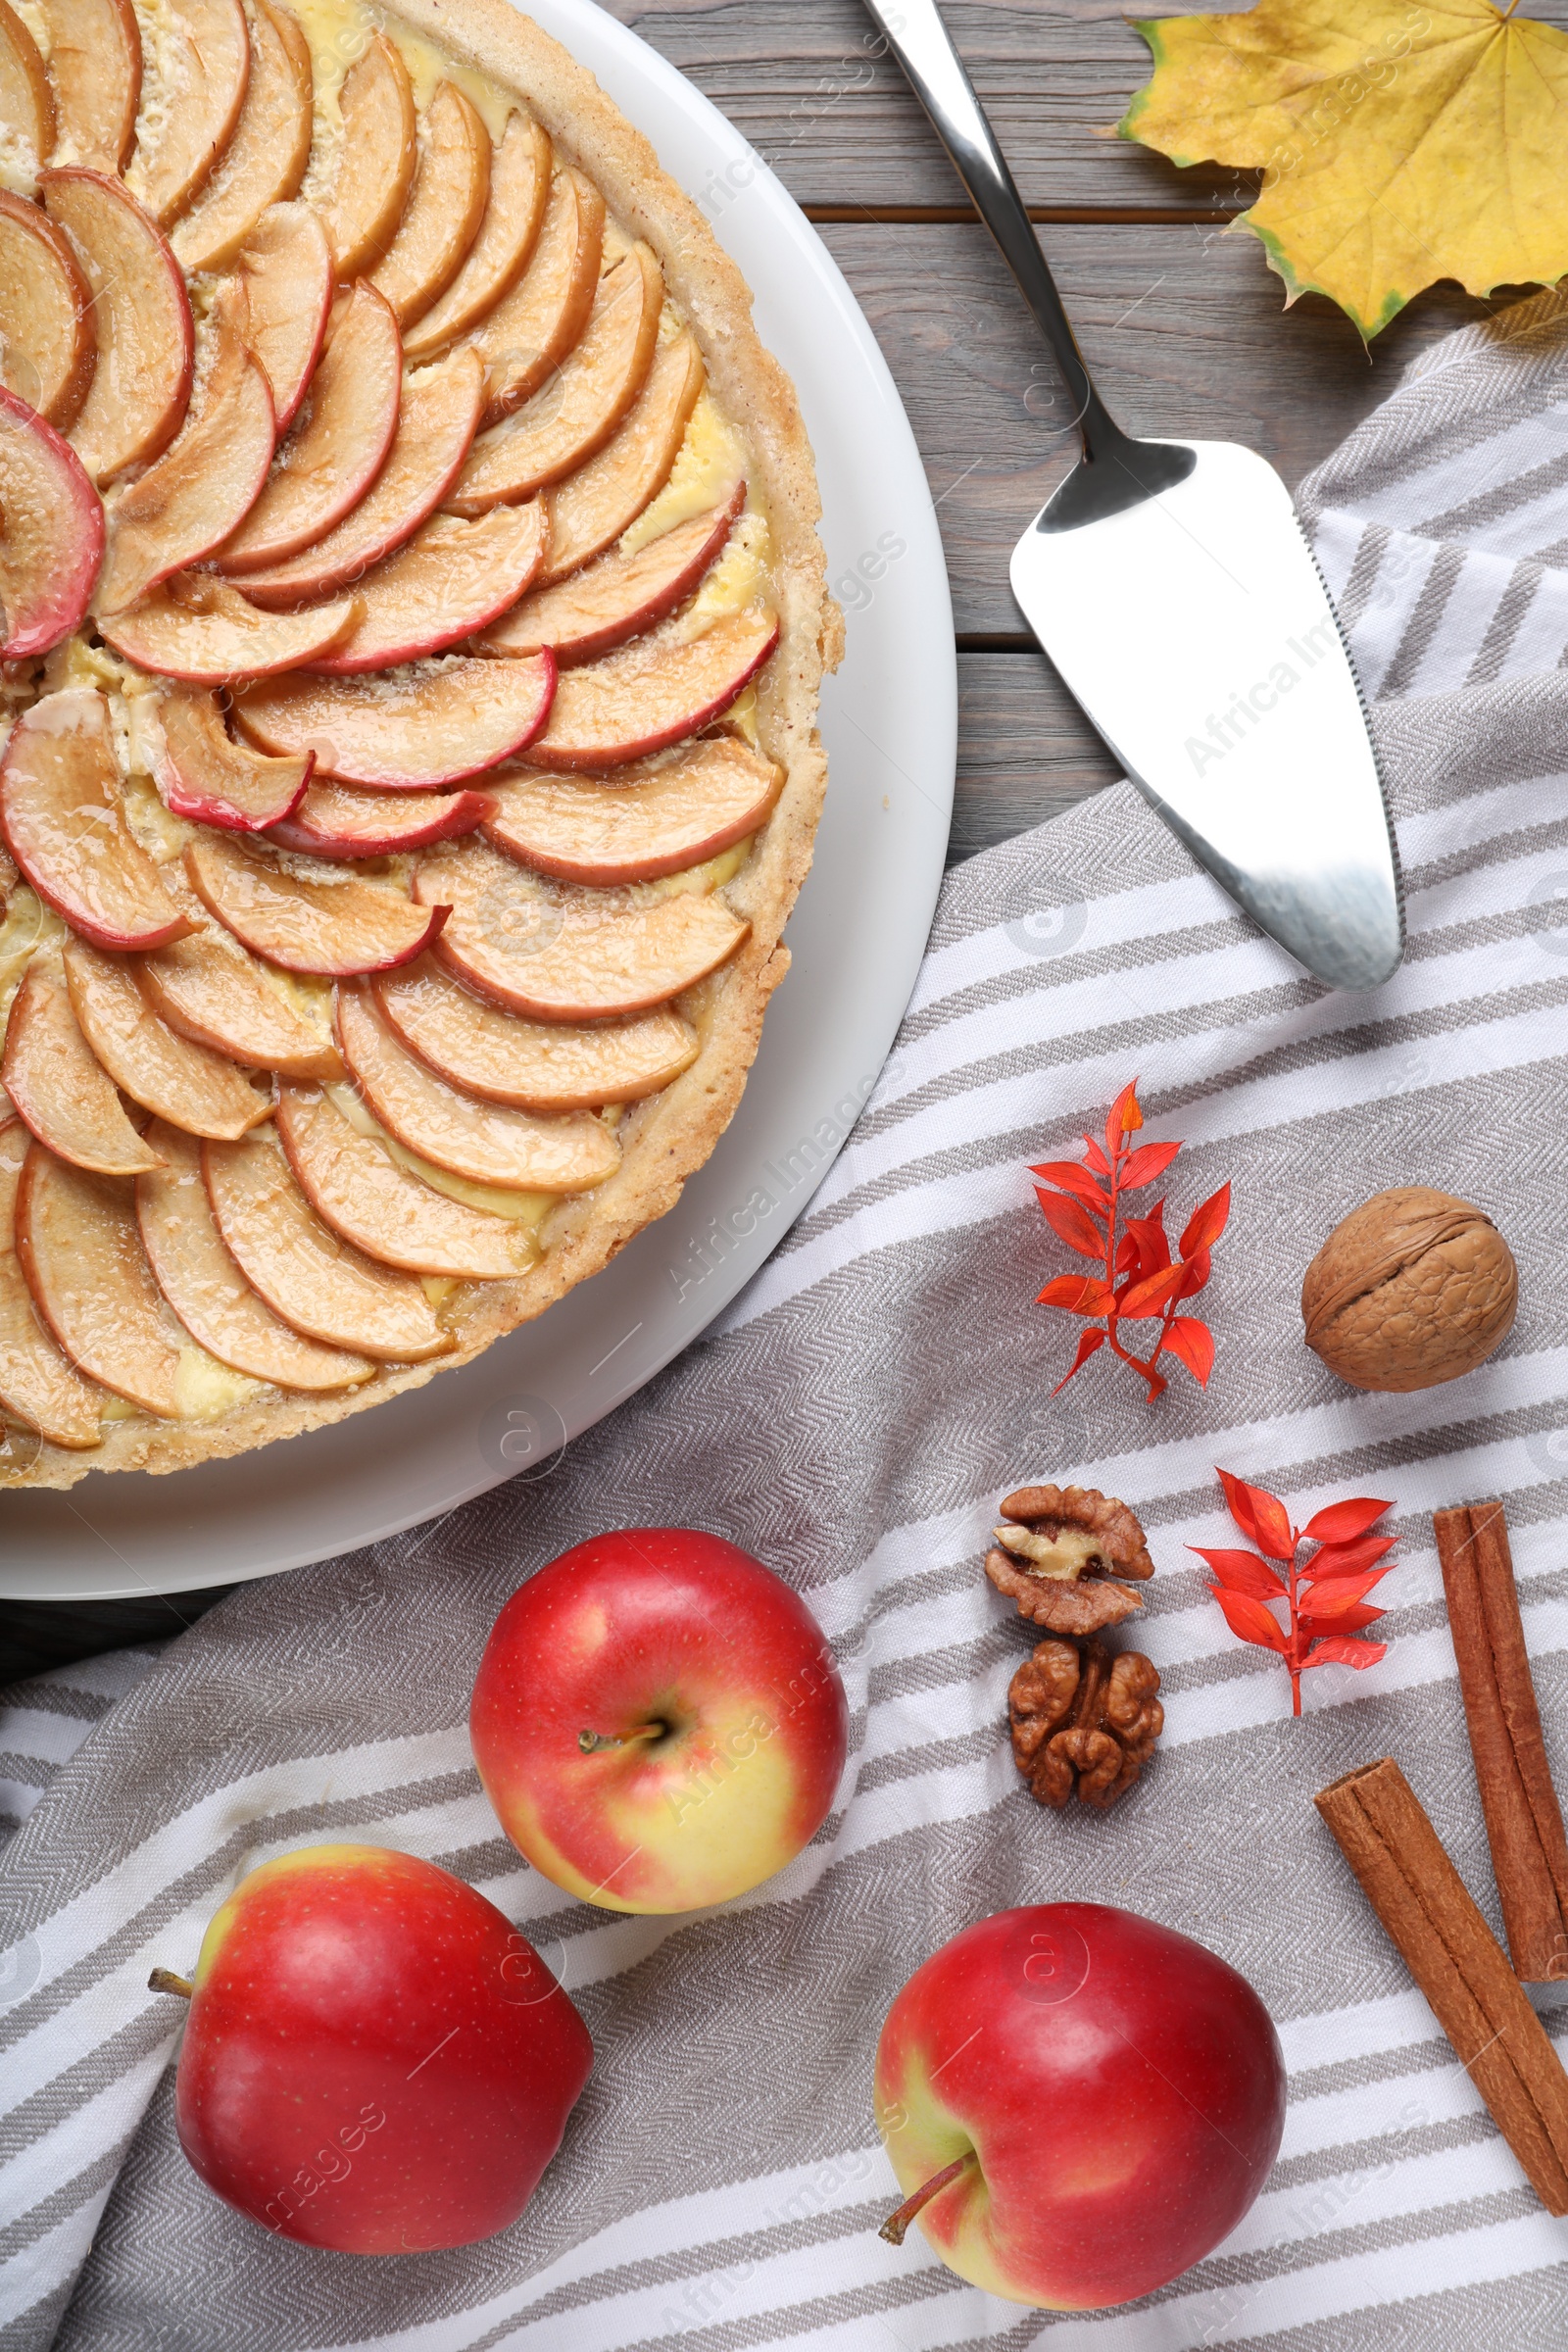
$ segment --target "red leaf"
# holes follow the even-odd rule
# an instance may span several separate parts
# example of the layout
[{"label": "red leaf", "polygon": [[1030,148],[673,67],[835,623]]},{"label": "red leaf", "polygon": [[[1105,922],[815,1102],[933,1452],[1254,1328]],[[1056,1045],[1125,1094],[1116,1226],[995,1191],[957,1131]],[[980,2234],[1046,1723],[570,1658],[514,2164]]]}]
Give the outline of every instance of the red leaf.
[{"label": "red leaf", "polygon": [[1301,1607],[1320,1620],[1335,1620],[1355,1607],[1392,1568],[1392,1563],[1361,1576],[1334,1582],[1324,1586],[1313,1585],[1302,1598]]},{"label": "red leaf", "polygon": [[1286,1640],[1278,1624],[1262,1602],[1248,1595],[1228,1592],[1220,1586],[1209,1588],[1220,1605],[1232,1632],[1248,1642],[1266,1647],[1282,1655],[1286,1648]]},{"label": "red leaf", "polygon": [[1114,1303],[1113,1294],[1104,1280],[1082,1276],[1061,1276],[1048,1283],[1038,1297],[1038,1302],[1051,1304],[1070,1312],[1098,1317],[1106,1313]]},{"label": "red leaf", "polygon": [[1210,1272],[1210,1254],[1205,1250],[1186,1262],[1185,1278],[1178,1296],[1182,1298],[1192,1297],[1206,1286]]},{"label": "red leaf", "polygon": [[1202,1559],[1228,1590],[1262,1599],[1286,1599],[1288,1591],[1281,1578],[1254,1553],[1243,1550],[1188,1546]]},{"label": "red leaf", "polygon": [[1144,1123],[1142,1113],[1137,1102],[1135,1077],[1118,1095],[1107,1116],[1105,1128],[1105,1151],[1113,1160],[1122,1149],[1125,1134],[1141,1128]]},{"label": "red leaf", "polygon": [[1304,1537],[1329,1544],[1345,1544],[1364,1534],[1380,1516],[1393,1507],[1392,1501],[1361,1497],[1340,1502],[1316,1513],[1301,1531]]},{"label": "red leaf", "polygon": [[1117,1277],[1138,1267],[1140,1254],[1136,1238],[1124,1232],[1118,1245],[1115,1269]]},{"label": "red leaf", "polygon": [[1377,1663],[1386,1655],[1388,1644],[1384,1642],[1371,1642],[1346,1637],[1332,1637],[1318,1642],[1302,1664],[1308,1667],[1334,1662],[1340,1663],[1358,1669],[1364,1669]]},{"label": "red leaf", "polygon": [[1097,1141],[1086,1135],[1083,1139],[1086,1150],[1088,1167],[1100,1174],[1108,1176],[1110,1172],[1109,1165]]},{"label": "red leaf", "polygon": [[1079,1163],[1070,1161],[1051,1161],[1032,1166],[1029,1172],[1083,1200],[1103,1215],[1105,1206],[1103,1193],[1090,1172]]},{"label": "red leaf", "polygon": [[1348,1608],[1330,1617],[1321,1617],[1309,1607],[1302,1608],[1298,1617],[1299,1628],[1306,1635],[1353,1633],[1381,1618],[1386,1612],[1379,1608],[1362,1604]]},{"label": "red leaf", "polygon": [[1308,1560],[1302,1571],[1303,1576],[1318,1582],[1327,1582],[1344,1577],[1358,1575],[1393,1548],[1396,1539],[1368,1537],[1352,1544],[1323,1546]]},{"label": "red leaf", "polygon": [[1058,1394],[1078,1372],[1097,1349],[1104,1344],[1106,1336],[1104,1330],[1090,1328],[1081,1333],[1074,1360],[1068,1372],[1052,1392],[1053,1396]]},{"label": "red leaf", "polygon": [[1244,1534],[1250,1536],[1269,1558],[1288,1562],[1294,1554],[1295,1541],[1288,1516],[1278,1498],[1260,1488],[1249,1484],[1216,1467],[1231,1515]]},{"label": "red leaf", "polygon": [[1211,1248],[1224,1231],[1230,1212],[1231,1188],[1228,1182],[1199,1206],[1190,1219],[1181,1237],[1180,1251],[1183,1258],[1190,1258]]},{"label": "red leaf", "polygon": [[1125,1162],[1119,1181],[1121,1190],[1141,1189],[1155,1180],[1171,1162],[1182,1148],[1180,1142],[1146,1145],[1132,1152]]},{"label": "red leaf", "polygon": [[1041,1209],[1051,1227],[1070,1248],[1089,1258],[1103,1261],[1106,1237],[1079,1201],[1063,1195],[1037,1188],[1037,1196]]},{"label": "red leaf", "polygon": [[1145,1319],[1158,1313],[1161,1308],[1179,1291],[1184,1269],[1177,1264],[1164,1267],[1131,1285],[1119,1298],[1117,1308],[1119,1316],[1131,1320]]},{"label": "red leaf", "polygon": [[1140,1276],[1148,1275],[1169,1266],[1173,1261],[1162,1219],[1163,1203],[1158,1203],[1145,1218],[1126,1218],[1123,1231],[1134,1243]]},{"label": "red leaf", "polygon": [[1176,1316],[1168,1323],[1165,1340],[1165,1348],[1176,1355],[1202,1388],[1206,1386],[1213,1364],[1215,1351],[1213,1339],[1205,1324],[1194,1317]]}]

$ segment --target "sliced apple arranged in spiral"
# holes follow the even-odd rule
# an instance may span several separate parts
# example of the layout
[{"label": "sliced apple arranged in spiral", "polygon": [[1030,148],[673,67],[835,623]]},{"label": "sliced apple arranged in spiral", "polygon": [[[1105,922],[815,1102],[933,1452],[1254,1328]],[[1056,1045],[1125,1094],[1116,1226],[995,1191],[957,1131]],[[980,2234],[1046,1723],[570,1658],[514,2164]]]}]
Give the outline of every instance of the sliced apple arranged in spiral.
[{"label": "sliced apple arranged in spiral", "polygon": [[503,1279],[526,1272],[538,1253],[524,1225],[446,1197],[397,1161],[374,1136],[361,1134],[334,1102],[319,1090],[285,1086],[280,1093],[277,1129],[295,1178],[318,1214],[341,1237],[379,1262],[418,1274],[463,1279]]},{"label": "sliced apple arranged in spiral", "polygon": [[297,1393],[333,1393],[362,1384],[377,1368],[370,1359],[305,1338],[276,1316],[246,1280],[219,1231],[202,1173],[200,1143],[178,1130],[154,1122],[148,1138],[159,1147],[161,1165],[136,1183],[135,1205],[140,1239],[164,1298],[194,1340],[220,1361],[237,1371]]},{"label": "sliced apple arranged in spiral", "polygon": [[312,784],[290,815],[270,828],[269,838],[281,849],[336,860],[400,856],[475,831],[489,813],[493,805],[487,794],[465,789],[451,794],[381,794],[330,783]]},{"label": "sliced apple arranged in spiral", "polygon": [[314,82],[309,41],[292,11],[270,0],[254,0],[248,82],[234,131],[210,181],[173,226],[171,239],[176,258],[187,271],[211,270],[229,266],[270,206],[295,197],[308,166],[313,134]]},{"label": "sliced apple arranged in spiral", "polygon": [[416,117],[409,73],[397,48],[386,34],[377,30],[345,78],[338,98],[343,133],[334,189],[323,220],[339,281],[353,280],[382,261],[396,236],[418,161]]},{"label": "sliced apple arranged in spiral", "polygon": [[747,493],[741,480],[721,504],[668,530],[632,555],[612,552],[559,584],[532,592],[483,635],[482,650],[514,656],[549,648],[562,668],[601,657],[656,625],[684,601],[723,550]]},{"label": "sliced apple arranged in spiral", "polygon": [[399,416],[402,354],[395,318],[385,301],[363,280],[353,287],[329,335],[305,405],[278,452],[273,471],[245,519],[215,560],[218,570],[232,578],[273,566],[322,537],[356,506],[380,470],[392,444]]},{"label": "sliced apple arranged in spiral", "polygon": [[295,614],[262,612],[230,584],[200,572],[180,572],[143,596],[127,611],[99,618],[100,634],[112,648],[149,673],[196,685],[220,686],[291,670],[328,650],[352,628],[362,607],[352,594]]},{"label": "sliced apple arranged in spiral", "polygon": [[240,0],[163,0],[161,63],[174,100],[165,109],[161,133],[145,159],[140,144],[130,170],[135,194],[165,227],[189,207],[226,149],[241,116],[250,75],[250,34]]},{"label": "sliced apple arranged in spiral", "polygon": [[352,628],[308,665],[323,675],[346,675],[388,669],[440,652],[477,633],[517,602],[542,565],[545,546],[543,510],[536,501],[526,506],[500,508],[470,522],[446,514],[432,516],[406,546],[362,576],[356,591],[363,610]]},{"label": "sliced apple arranged in spiral", "polygon": [[582,1021],[639,1012],[667,1002],[729,959],[750,928],[715,897],[684,893],[641,904],[541,880],[501,855],[469,844],[438,849],[422,858],[414,882],[420,903],[452,909],[436,945],[440,960],[462,981],[508,1008],[544,1020]]},{"label": "sliced apple arranged in spiral", "polygon": [[662,275],[652,254],[640,243],[601,279],[582,338],[540,392],[479,438],[446,503],[451,513],[479,515],[499,503],[516,503],[581,466],[609,440],[632,405],[647,376],[653,359],[663,297]]},{"label": "sliced apple arranged in spiral", "polygon": [[219,838],[194,841],[185,851],[185,871],[203,904],[245,949],[283,969],[331,978],[388,969],[419,955],[436,937],[447,919],[446,907],[414,903],[393,890],[363,882],[321,883],[301,880]]},{"label": "sliced apple arranged in spiral", "polygon": [[551,552],[540,584],[549,585],[567,576],[613,545],[668,480],[706,378],[701,359],[692,335],[683,332],[657,353],[640,396],[609,442],[586,466],[546,493]]},{"label": "sliced apple arranged in spiral", "polygon": [[555,685],[554,659],[545,653],[513,662],[455,657],[429,667],[416,664],[374,680],[318,678],[297,672],[246,688],[235,698],[235,722],[250,740],[275,756],[315,751],[318,775],[389,791],[428,792],[461,784],[526,748],[546,721]]},{"label": "sliced apple arranged in spiral", "polygon": [[150,714],[139,713],[140,739],[161,798],[173,814],[227,830],[258,832],[284,821],[306,794],[314,763],[313,754],[274,760],[228,736],[221,710],[210,691],[171,683],[157,696]]},{"label": "sliced apple arranged in spiral", "polygon": [[274,1129],[268,1126],[236,1144],[206,1144],[202,1152],[203,1174],[219,1232],[251,1287],[274,1314],[306,1338],[376,1359],[421,1362],[448,1351],[454,1343],[435,1317],[419,1279],[377,1263],[335,1235],[311,1206],[290,1170]]},{"label": "sliced apple arranged in spiral", "polygon": [[0,0],[0,122],[21,141],[27,155],[35,162],[47,161],[55,143],[55,110],[52,92],[42,57],[26,25],[5,0]]},{"label": "sliced apple arranged in spiral", "polygon": [[486,421],[496,421],[528,399],[544,384],[578,342],[591,311],[599,282],[605,214],[604,198],[585,176],[567,168],[557,171],[528,267],[509,294],[481,319],[469,338],[487,365]]},{"label": "sliced apple arranged in spiral", "polygon": [[319,219],[307,204],[293,202],[270,206],[244,241],[234,268],[245,292],[250,343],[267,371],[272,390],[277,433],[282,435],[294,420],[319,360],[330,318],[335,282],[330,250]]},{"label": "sliced apple arranged in spiral", "polygon": [[129,1177],[160,1165],[160,1153],[144,1140],[127,1117],[115,1085],[90,1049],[74,1017],[66,987],[34,964],[28,969],[12,1003],[6,1029],[3,1073],[5,1090],[31,1133],[57,1156],[95,1174]]},{"label": "sliced apple arranged in spiral", "polygon": [[221,546],[253,507],[268,476],[276,440],[270,382],[247,342],[247,307],[242,287],[225,286],[211,315],[215,351],[201,408],[170,448],[131,484],[111,493],[108,505],[108,552],[94,599],[100,614],[113,614],[133,605],[144,593]]},{"label": "sliced apple arranged in spiral", "polygon": [[268,977],[265,970],[225,930],[210,926],[140,959],[139,976],[149,1004],[169,1027],[189,1040],[247,1067],[301,1079],[336,1079],[345,1075],[341,1058],[329,1037],[322,1036]]},{"label": "sliced apple arranged in spiral", "polygon": [[39,176],[39,196],[50,219],[68,232],[92,294],[98,350],[93,375],[69,436],[90,478],[101,487],[130,466],[154,459],[171,443],[183,420],[190,392],[194,354],[193,318],[179,266],[157,224],[118,179],[77,167],[45,170]]},{"label": "sliced apple arranged in spiral", "polygon": [[698,732],[725,711],[772,653],[779,634],[777,614],[761,607],[720,617],[696,638],[687,638],[677,620],[595,663],[562,672],[546,728],[523,754],[529,763],[544,768],[600,770],[646,757]]},{"label": "sliced apple arranged in spiral", "polygon": [[49,38],[48,73],[54,98],[58,146],[71,148],[85,167],[110,174],[122,172],[133,151],[142,78],[141,39],[131,0],[38,0]]},{"label": "sliced apple arranged in spiral", "polygon": [[0,660],[21,661],[48,652],[79,625],[87,609],[103,558],[105,535],[103,507],[75,452],[33,409],[7,389],[0,388]]},{"label": "sliced apple arranged in spiral", "polygon": [[601,1022],[587,1027],[525,1020],[472,995],[428,955],[408,967],[380,976],[372,984],[377,1004],[403,1044],[436,1074],[466,1092],[490,1101],[547,1113],[637,1101],[665,1087],[695,1060],[700,1046],[695,1030],[666,1005],[621,1022]]},{"label": "sliced apple arranged in spiral", "polygon": [[233,1062],[177,1034],[160,1019],[140,985],[134,965],[122,958],[108,956],[76,940],[66,945],[64,962],[72,1008],[91,1050],[118,1088],[155,1116],[193,1135],[234,1139],[271,1115],[269,1096],[255,1088]]},{"label": "sliced apple arranged in spiral", "polygon": [[140,1240],[130,1185],[73,1167],[33,1142],[26,1154],[17,1191],[15,1220],[17,1251],[34,1306],[71,1363],[91,1380],[159,1418],[176,1415],[179,1345]]},{"label": "sliced apple arranged in spiral", "polygon": [[483,320],[514,286],[526,267],[538,237],[551,185],[552,152],[548,135],[529,117],[515,111],[509,117],[500,145],[492,152],[486,207],[476,236],[448,287],[425,311],[405,320],[405,351],[411,366],[432,359]]},{"label": "sliced apple arranged in spiral", "polygon": [[4,310],[4,350],[0,354],[0,382],[60,431],[68,430],[79,410],[94,370],[97,343],[91,293],[65,233],[34,204],[0,189],[0,281]]},{"label": "sliced apple arranged in spiral", "polygon": [[32,1141],[27,1128],[19,1119],[0,1126],[0,1409],[52,1444],[74,1450],[91,1449],[101,1442],[101,1396],[75,1371],[38,1312],[16,1250],[16,1204],[22,1170]]},{"label": "sliced apple arranged in spiral", "polygon": [[487,788],[494,807],[483,827],[489,842],[533,870],[562,880],[604,887],[661,878],[703,863],[756,831],[771,811],[785,783],[784,771],[732,737],[695,743],[674,760],[657,766],[616,769],[611,782],[565,774],[493,778]]},{"label": "sliced apple arranged in spiral", "polygon": [[418,1156],[468,1181],[504,1189],[567,1193],[588,1189],[612,1175],[619,1163],[619,1147],[604,1123],[589,1110],[550,1117],[471,1098],[447,1083],[407,1051],[368,988],[340,990],[336,1017],[338,1045],[368,1107],[390,1135]]},{"label": "sliced apple arranged in spiral", "polygon": [[370,569],[407,543],[439,505],[459,473],[477,427],[483,397],[484,368],[475,351],[466,349],[412,379],[404,390],[396,434],[390,452],[371,488],[337,526],[286,563],[244,575],[244,593],[251,602],[270,610],[288,610],[360,584]]},{"label": "sliced apple arranged in spiral", "polygon": [[393,308],[401,325],[426,312],[451,283],[474,240],[486,210],[490,187],[491,144],[485,123],[470,100],[451,82],[441,81],[431,97],[424,120],[422,148],[413,186],[395,237],[382,263],[371,272],[371,282]]},{"label": "sliced apple arranged in spiral", "polygon": [[179,938],[197,927],[165,888],[157,867],[131,835],[123,814],[106,699],[91,688],[71,688],[43,698],[17,720],[0,762],[0,825],[17,863],[32,887],[82,938],[108,950],[151,949]]}]

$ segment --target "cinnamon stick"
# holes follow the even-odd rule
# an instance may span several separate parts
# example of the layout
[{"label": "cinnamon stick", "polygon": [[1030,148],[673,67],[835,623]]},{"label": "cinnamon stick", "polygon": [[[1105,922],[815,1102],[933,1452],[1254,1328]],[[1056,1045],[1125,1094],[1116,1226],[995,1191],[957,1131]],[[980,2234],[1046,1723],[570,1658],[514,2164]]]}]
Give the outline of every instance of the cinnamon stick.
[{"label": "cinnamon stick", "polygon": [[1314,1802],[1548,2214],[1568,2216],[1568,2078],[1544,2028],[1397,1764],[1386,1757],[1348,1774],[1317,1794]]},{"label": "cinnamon stick", "polygon": [[1434,1523],[1472,1754],[1515,1974],[1525,1982],[1550,1982],[1568,1977],[1568,1838],[1548,1767],[1523,1631],[1503,1508],[1497,1500],[1437,1511]]}]

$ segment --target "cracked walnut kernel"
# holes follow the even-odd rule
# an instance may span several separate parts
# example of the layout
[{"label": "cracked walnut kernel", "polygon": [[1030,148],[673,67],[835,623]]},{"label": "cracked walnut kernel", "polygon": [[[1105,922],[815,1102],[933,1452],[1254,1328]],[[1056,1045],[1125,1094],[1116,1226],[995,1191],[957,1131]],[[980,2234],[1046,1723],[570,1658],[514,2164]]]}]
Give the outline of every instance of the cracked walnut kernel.
[{"label": "cracked walnut kernel", "polygon": [[1003,1499],[1000,1509],[1003,1524],[994,1529],[995,1545],[985,1559],[986,1574],[995,1589],[1016,1601],[1020,1614],[1054,1633],[1074,1638],[1093,1634],[1140,1609],[1142,1599],[1109,1573],[1145,1580],[1154,1572],[1140,1522],[1126,1505],[1094,1490],[1047,1485],[1019,1489]]},{"label": "cracked walnut kernel", "polygon": [[1139,1778],[1163,1727],[1159,1675],[1146,1655],[1130,1651],[1112,1655],[1102,1642],[1050,1640],[1040,1643],[1012,1678],[1007,1698],[1014,1761],[1038,1802],[1058,1809],[1067,1805],[1075,1788],[1081,1801],[1105,1810]]}]

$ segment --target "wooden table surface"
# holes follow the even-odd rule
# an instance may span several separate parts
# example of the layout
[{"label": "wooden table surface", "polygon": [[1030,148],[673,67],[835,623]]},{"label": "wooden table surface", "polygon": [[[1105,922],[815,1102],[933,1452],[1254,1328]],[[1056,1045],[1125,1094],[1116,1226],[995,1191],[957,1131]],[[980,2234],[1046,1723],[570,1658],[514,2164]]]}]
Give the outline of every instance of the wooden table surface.
[{"label": "wooden table surface", "polygon": [[[1049,817],[1111,780],[1115,769],[1027,633],[1006,583],[1010,545],[1068,466],[1073,443],[1050,362],[950,165],[858,0],[608,0],[612,10],[690,77],[736,123],[814,221],[867,315],[905,400],[936,503],[953,588],[960,695],[957,789],[949,858],[954,863]],[[1134,433],[1242,440],[1268,456],[1292,486],[1387,394],[1420,352],[1488,307],[1447,287],[1423,295],[1366,350],[1348,321],[1323,299],[1308,296],[1289,312],[1256,239],[1228,225],[1250,199],[1248,177],[1205,168],[1185,172],[1108,132],[1148,74],[1147,46],[1105,0],[945,0],[945,14],[1002,141],[1102,390],[1114,414]],[[6,1604],[0,1610],[0,1684],[76,1655],[176,1634],[216,1593],[114,1604]],[[1568,0],[1529,12],[1568,23]]]}]

